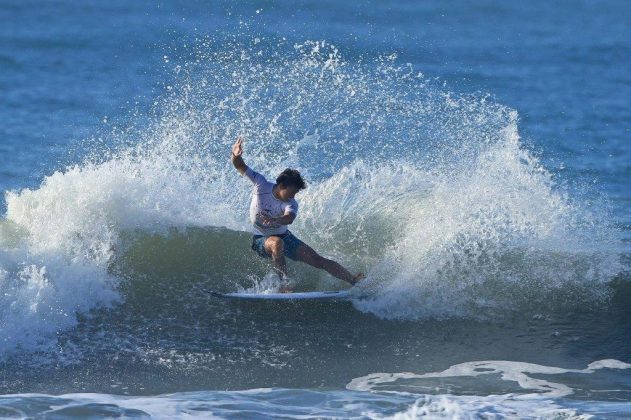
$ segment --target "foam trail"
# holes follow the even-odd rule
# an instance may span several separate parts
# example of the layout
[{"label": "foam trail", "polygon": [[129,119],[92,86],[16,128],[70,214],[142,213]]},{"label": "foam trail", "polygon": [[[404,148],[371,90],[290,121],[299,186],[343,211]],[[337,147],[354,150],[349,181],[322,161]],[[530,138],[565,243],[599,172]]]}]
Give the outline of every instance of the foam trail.
[{"label": "foam trail", "polygon": [[[388,392],[388,387],[399,381],[406,381],[412,384],[417,380],[444,378],[450,378],[475,377],[483,375],[494,375],[499,374],[502,380],[516,382],[521,389],[534,392],[514,396],[513,398],[526,400],[531,399],[556,398],[567,397],[575,391],[568,385],[531,377],[530,374],[545,375],[558,375],[568,373],[590,374],[601,369],[631,369],[631,364],[612,359],[605,359],[591,363],[584,369],[568,369],[546,366],[530,363],[507,361],[485,361],[467,362],[452,366],[443,371],[423,374],[406,373],[375,373],[354,379],[347,385],[347,389],[358,391],[375,391]],[[405,388],[414,388],[413,384]]]}]

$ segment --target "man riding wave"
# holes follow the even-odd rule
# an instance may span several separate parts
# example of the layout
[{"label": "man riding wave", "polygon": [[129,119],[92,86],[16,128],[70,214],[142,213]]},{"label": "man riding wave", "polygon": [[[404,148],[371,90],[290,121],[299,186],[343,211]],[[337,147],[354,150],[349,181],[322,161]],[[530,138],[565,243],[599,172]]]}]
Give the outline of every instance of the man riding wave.
[{"label": "man riding wave", "polygon": [[[294,169],[285,169],[277,178],[275,183],[270,182],[262,175],[256,172],[246,165],[242,157],[243,151],[243,138],[238,138],[233,146],[231,159],[234,166],[241,174],[246,176],[254,185],[250,209],[250,217],[253,227],[252,249],[265,258],[271,258],[274,269],[279,276],[282,284],[286,284],[287,274],[285,257],[301,262],[326,271],[333,276],[354,285],[365,276],[361,273],[352,274],[337,262],[323,257],[291,233],[287,227],[296,219],[298,212],[298,204],[295,197],[298,192],[307,187],[300,173]],[[288,291],[287,285],[283,291]]]}]

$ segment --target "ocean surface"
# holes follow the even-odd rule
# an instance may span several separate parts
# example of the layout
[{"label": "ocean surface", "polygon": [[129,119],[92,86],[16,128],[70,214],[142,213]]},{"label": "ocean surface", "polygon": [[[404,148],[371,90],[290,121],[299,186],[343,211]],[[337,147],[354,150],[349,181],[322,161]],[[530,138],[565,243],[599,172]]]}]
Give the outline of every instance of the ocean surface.
[{"label": "ocean surface", "polygon": [[[624,0],[429,2],[367,1],[240,2],[112,0],[108,2],[0,0],[0,358],[0,417],[69,418],[100,417],[305,418],[631,418],[631,3]],[[299,168],[309,185],[297,197],[302,210],[291,231],[324,255],[367,275],[350,302],[241,302],[217,299],[206,291],[273,290],[276,286],[268,263],[251,251],[247,208],[252,187],[230,166],[230,146],[238,135],[245,137],[245,162],[272,180],[285,167]],[[338,290],[346,286],[322,272],[289,262],[296,290]]]}]

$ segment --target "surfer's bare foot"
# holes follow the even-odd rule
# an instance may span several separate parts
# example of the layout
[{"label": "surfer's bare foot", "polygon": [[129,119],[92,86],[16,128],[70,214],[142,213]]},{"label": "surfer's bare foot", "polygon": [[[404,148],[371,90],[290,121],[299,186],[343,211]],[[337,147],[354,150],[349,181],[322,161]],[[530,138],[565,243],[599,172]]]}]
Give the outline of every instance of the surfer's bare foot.
[{"label": "surfer's bare foot", "polygon": [[278,288],[279,293],[289,293],[293,292],[292,283],[290,279],[288,278],[286,274],[282,273],[279,276],[280,283],[279,290]]},{"label": "surfer's bare foot", "polygon": [[356,285],[357,283],[365,278],[365,275],[362,273],[357,273],[357,274],[353,276],[350,283],[353,285]]},{"label": "surfer's bare foot", "polygon": [[279,293],[289,293],[293,292],[291,285],[287,284],[283,284],[285,285],[281,285],[279,289]]}]

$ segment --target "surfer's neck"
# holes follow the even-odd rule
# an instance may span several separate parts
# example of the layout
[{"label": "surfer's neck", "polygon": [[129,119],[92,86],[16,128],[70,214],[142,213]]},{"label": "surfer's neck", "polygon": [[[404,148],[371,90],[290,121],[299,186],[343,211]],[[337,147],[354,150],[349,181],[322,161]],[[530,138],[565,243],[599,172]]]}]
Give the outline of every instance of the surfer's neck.
[{"label": "surfer's neck", "polygon": [[283,201],[279,195],[278,194],[278,184],[275,184],[272,190],[272,194],[274,197],[275,198],[280,201]]}]

